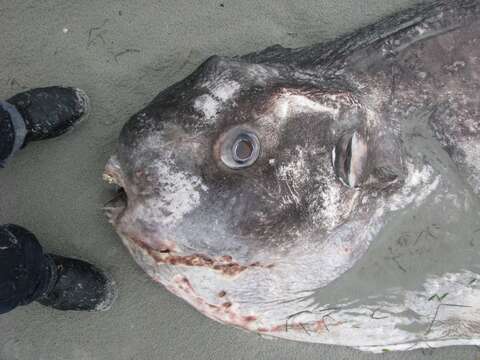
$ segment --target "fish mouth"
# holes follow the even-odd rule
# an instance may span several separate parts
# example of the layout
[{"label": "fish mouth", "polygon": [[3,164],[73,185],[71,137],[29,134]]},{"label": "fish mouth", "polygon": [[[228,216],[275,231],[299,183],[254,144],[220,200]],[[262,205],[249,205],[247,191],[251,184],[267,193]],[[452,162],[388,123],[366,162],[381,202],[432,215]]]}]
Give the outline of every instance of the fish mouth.
[{"label": "fish mouth", "polygon": [[103,210],[110,222],[114,223],[120,216],[126,208],[128,199],[125,190],[122,188],[118,188],[116,195],[103,206]]},{"label": "fish mouth", "polygon": [[112,186],[113,192],[113,197],[103,205],[103,210],[111,223],[114,223],[127,207],[128,203],[128,198],[127,193],[123,187],[117,184],[115,180],[107,174],[104,174],[103,177],[104,181],[108,183]]},{"label": "fish mouth", "polygon": [[342,136],[332,150],[332,163],[335,174],[340,181],[346,186],[352,188],[359,187],[366,177],[367,160],[368,150],[367,144],[363,136],[357,131]]}]

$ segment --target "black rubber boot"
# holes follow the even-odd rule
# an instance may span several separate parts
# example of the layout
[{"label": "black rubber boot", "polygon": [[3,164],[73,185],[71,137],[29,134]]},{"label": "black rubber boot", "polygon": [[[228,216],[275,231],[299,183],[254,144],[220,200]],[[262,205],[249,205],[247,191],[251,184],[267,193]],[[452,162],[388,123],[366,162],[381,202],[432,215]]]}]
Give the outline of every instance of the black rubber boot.
[{"label": "black rubber boot", "polygon": [[27,131],[26,139],[24,145],[29,142],[56,137],[68,131],[86,115],[89,109],[89,100],[84,91],[74,88],[53,86],[53,87],[37,88],[18,94],[7,100],[7,102],[15,106],[24,119]]},{"label": "black rubber boot", "polygon": [[52,279],[52,284],[44,295],[36,300],[43,305],[51,307],[60,310],[93,311],[104,311],[109,309],[113,303],[116,297],[116,293],[113,282],[101,271],[89,263],[80,260],[49,254],[55,263],[56,273]]}]

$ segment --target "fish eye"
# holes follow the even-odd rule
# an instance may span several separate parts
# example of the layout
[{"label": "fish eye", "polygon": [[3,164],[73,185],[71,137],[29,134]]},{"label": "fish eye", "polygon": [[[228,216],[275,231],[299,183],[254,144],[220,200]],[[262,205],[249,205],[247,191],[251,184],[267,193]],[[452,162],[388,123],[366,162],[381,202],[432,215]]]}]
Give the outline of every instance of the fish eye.
[{"label": "fish eye", "polygon": [[242,135],[238,137],[234,144],[232,148],[232,157],[237,163],[242,164],[246,162],[250,159],[253,154],[255,145],[250,136],[246,136],[246,134],[242,134]]},{"label": "fish eye", "polygon": [[238,129],[234,129],[232,133],[227,135],[221,150],[221,160],[226,166],[232,169],[238,169],[247,167],[253,165],[260,155],[260,142],[257,136],[252,132]]}]

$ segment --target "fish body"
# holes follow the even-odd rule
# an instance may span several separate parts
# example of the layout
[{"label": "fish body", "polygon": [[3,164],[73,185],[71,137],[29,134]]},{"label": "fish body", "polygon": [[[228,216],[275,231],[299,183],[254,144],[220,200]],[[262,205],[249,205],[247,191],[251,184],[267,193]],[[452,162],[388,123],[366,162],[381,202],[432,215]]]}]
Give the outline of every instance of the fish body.
[{"label": "fish body", "polygon": [[[338,39],[304,48],[292,49],[276,46],[240,57],[210,57],[185,79],[160,92],[150,104],[129,119],[120,135],[117,153],[110,158],[103,177],[123,189],[121,195],[106,208],[108,218],[133,257],[148,275],[211,319],[264,335],[294,340],[349,346],[376,352],[480,343],[480,293],[478,248],[467,239],[454,244],[437,241],[439,228],[434,224],[418,238],[403,238],[392,245],[381,239],[389,221],[408,208],[418,208],[432,200],[437,210],[452,203],[462,211],[478,214],[477,196],[480,191],[480,0],[444,1],[417,6]],[[380,275],[362,269],[384,250],[383,259],[399,271],[400,286],[388,282],[390,267],[372,265]],[[400,259],[421,253],[424,267],[408,271]],[[338,291],[340,281],[352,281],[351,293]],[[442,166],[438,154],[448,158],[452,166]],[[440,253],[449,266],[440,266],[436,260]],[[458,182],[450,182],[449,172],[455,172]]]}]

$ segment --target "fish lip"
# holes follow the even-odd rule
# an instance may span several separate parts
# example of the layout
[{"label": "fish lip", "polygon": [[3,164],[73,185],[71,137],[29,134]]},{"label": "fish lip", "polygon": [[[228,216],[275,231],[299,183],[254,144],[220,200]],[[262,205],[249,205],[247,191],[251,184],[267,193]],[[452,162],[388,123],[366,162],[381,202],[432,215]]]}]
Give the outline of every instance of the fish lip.
[{"label": "fish lip", "polygon": [[124,188],[115,184],[114,185],[116,192],[114,196],[103,205],[102,209],[108,219],[111,223],[115,223],[126,209],[128,205],[128,199],[127,194]]},{"label": "fish lip", "polygon": [[110,185],[115,191],[115,195],[103,205],[102,209],[109,220],[113,224],[117,221],[120,216],[126,209],[128,205],[128,197],[125,188],[125,184],[123,181],[123,174],[117,156],[112,155],[105,166],[102,176],[103,181]]},{"label": "fish lip", "polygon": [[104,204],[104,209],[115,208],[122,207],[126,207],[128,200],[126,192],[123,187],[117,187],[115,196]]}]

